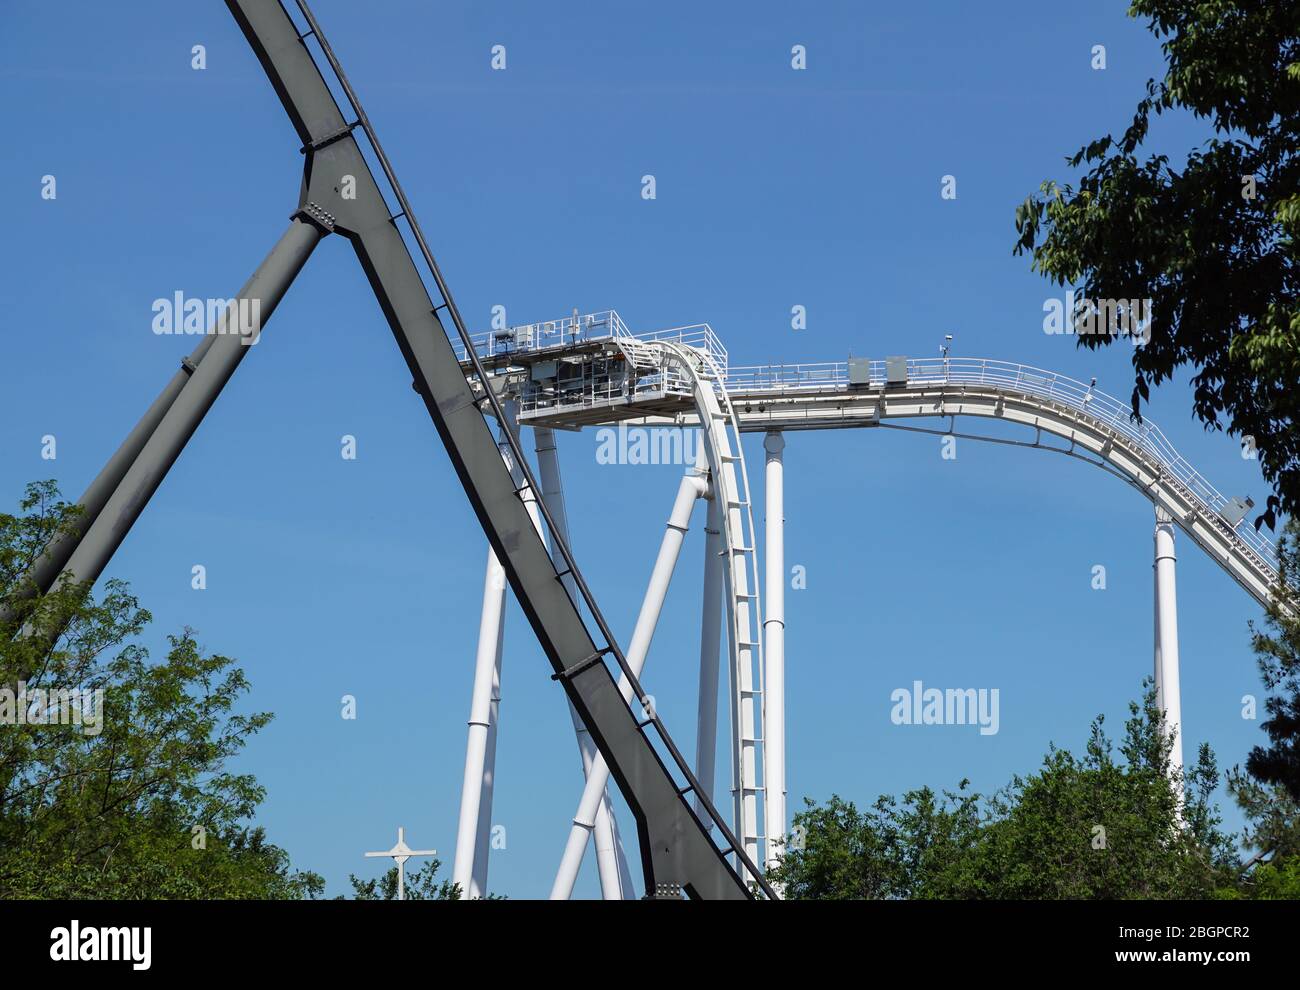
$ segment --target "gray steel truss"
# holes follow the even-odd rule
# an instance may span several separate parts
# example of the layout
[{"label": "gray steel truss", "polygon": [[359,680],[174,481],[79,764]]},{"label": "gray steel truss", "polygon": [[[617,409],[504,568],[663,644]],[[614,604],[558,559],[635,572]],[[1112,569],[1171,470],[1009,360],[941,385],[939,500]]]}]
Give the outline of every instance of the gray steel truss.
[{"label": "gray steel truss", "polygon": [[[306,29],[302,31],[280,0],[225,0],[286,109],[306,159],[299,206],[289,228],[239,296],[260,299],[263,324],[323,236],[335,232],[350,240],[465,491],[554,672],[599,748],[636,819],[647,894],[733,900],[774,895],[697,782],[632,675],[546,506],[539,504],[559,560],[558,568],[528,515],[485,416],[504,414],[476,357],[471,383],[455,354],[439,314],[446,313],[467,346],[470,338],[405,196],[353,90],[305,1],[295,0]],[[80,580],[95,581],[249,348],[238,336],[209,336],[183,365],[82,498],[84,512],[79,529],[49,550],[37,569],[36,583],[46,590],[62,571]],[[399,225],[404,219],[443,301],[435,305]],[[393,213],[356,137],[362,132],[400,209]],[[354,118],[346,119],[308,43],[318,46]],[[631,681],[640,715],[622,698],[607,660],[612,659]],[[525,470],[525,486],[540,491],[517,441],[510,437],[515,459]],[[599,647],[582,615],[584,607],[604,644]],[[743,879],[727,860],[733,852],[749,876]],[[703,822],[709,818],[724,845],[716,846]],[[571,575],[579,597],[572,599],[561,579]]]}]

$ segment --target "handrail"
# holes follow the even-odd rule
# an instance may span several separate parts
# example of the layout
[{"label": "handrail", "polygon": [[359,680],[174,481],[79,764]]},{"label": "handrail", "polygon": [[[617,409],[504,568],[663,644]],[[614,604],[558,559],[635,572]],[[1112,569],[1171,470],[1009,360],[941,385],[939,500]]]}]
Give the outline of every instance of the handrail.
[{"label": "handrail", "polygon": [[[1222,511],[1231,503],[1179,453],[1159,427],[1149,419],[1135,420],[1130,405],[1073,378],[1025,364],[992,359],[947,357],[907,359],[907,387],[974,385],[1014,391],[1055,402],[1090,417],[1136,445],[1160,466],[1163,474],[1175,480],[1184,490],[1220,521],[1275,574],[1279,567],[1275,544],[1248,524],[1232,526],[1223,518]],[[786,394],[804,389],[844,389],[889,387],[885,360],[871,360],[868,384],[850,385],[847,361],[735,367],[726,376],[727,389],[733,394]]]}]

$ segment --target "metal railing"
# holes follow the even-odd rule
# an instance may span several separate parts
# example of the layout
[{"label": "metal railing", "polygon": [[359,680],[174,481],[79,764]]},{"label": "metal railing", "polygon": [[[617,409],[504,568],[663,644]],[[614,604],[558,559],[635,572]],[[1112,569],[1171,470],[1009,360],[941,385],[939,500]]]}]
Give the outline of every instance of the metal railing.
[{"label": "metal railing", "polygon": [[[613,309],[471,334],[469,338],[476,354],[481,358],[492,358],[505,355],[571,346],[581,343],[600,340],[620,340],[643,343],[670,342],[684,344],[706,353],[715,365],[725,374],[728,366],[728,353],[709,324],[705,323],[635,334],[630,331],[617,312]],[[469,354],[464,342],[457,337],[451,337],[459,361],[469,362]]]},{"label": "metal railing", "polygon": [[[1178,452],[1161,430],[1148,419],[1134,420],[1130,405],[1070,377],[1014,362],[974,358],[908,358],[906,388],[973,385],[1013,391],[1057,403],[1089,417],[1142,450],[1159,465],[1165,478],[1173,480],[1213,515],[1214,519],[1259,558],[1261,562],[1276,573],[1278,562],[1275,544],[1246,521],[1231,526],[1222,514],[1229,501]],[[863,361],[868,371],[867,380],[850,383],[849,361],[736,367],[726,375],[726,388],[733,396],[754,393],[790,394],[805,390],[880,388],[889,384],[886,360]],[[862,364],[855,363],[856,378],[861,379]]]}]

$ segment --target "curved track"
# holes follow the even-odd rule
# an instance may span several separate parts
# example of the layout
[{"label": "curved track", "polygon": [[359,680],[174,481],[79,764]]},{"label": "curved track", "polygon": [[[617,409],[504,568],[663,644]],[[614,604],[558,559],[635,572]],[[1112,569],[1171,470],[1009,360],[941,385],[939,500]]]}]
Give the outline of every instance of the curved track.
[{"label": "curved track", "polygon": [[720,500],[723,545],[727,560],[723,572],[727,619],[729,668],[731,676],[732,782],[735,830],[751,859],[763,863],[760,798],[759,765],[764,756],[761,729],[763,715],[761,686],[765,683],[760,632],[762,624],[755,536],[748,476],[741,443],[741,424],[722,384],[724,374],[707,352],[677,342],[634,343],[636,355],[673,368],[691,387],[698,419],[705,426],[702,435],[714,498]]},{"label": "curved track", "polygon": [[971,416],[1017,423],[1068,441],[1068,448],[1049,448],[1079,456],[1110,470],[1139,490],[1172,519],[1262,605],[1267,606],[1279,575],[1275,545],[1246,519],[1235,524],[1223,514],[1234,506],[1175,450],[1154,422],[1133,420],[1129,406],[1074,379],[1021,364],[984,359],[909,359],[905,381],[889,382],[885,361],[872,361],[855,375],[867,381],[851,384],[847,363],[736,368],[728,373],[725,384],[745,431],[826,429],[876,426],[887,419]]}]

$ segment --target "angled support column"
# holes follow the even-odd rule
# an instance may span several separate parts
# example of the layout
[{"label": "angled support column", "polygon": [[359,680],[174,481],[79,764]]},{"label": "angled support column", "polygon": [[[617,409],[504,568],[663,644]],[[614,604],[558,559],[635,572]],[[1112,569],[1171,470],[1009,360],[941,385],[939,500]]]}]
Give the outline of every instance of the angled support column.
[{"label": "angled support column", "polygon": [[[259,316],[256,327],[248,334],[233,332],[211,333],[211,342],[181,388],[173,395],[174,379],[91,487],[91,491],[101,493],[120,470],[120,477],[100,510],[63,565],[75,581],[96,581],[237,367],[259,338],[261,330],[325,233],[325,229],[303,217],[297,213],[288,228],[231,305],[252,313],[254,300]],[[66,553],[67,545],[53,547],[50,568]],[[240,323],[227,317],[227,329]],[[149,424],[156,416],[156,424],[149,430]]]},{"label": "angled support column", "polygon": [[724,591],[724,559],[726,551],[722,536],[722,510],[715,485],[711,484],[707,504],[705,555],[703,586],[695,772],[703,793],[696,796],[696,811],[710,828],[703,806],[703,795],[713,796],[716,776],[717,720],[719,683],[722,610]]},{"label": "angled support column", "polygon": [[[701,444],[699,463],[685,474],[679,488],[626,656],[631,673],[639,680],[689,522],[694,503],[708,492],[707,469],[704,465],[704,448]],[[568,899],[571,895],[609,775],[609,769],[603,756],[598,754],[586,783],[550,897],[554,899]],[[633,688],[625,677],[619,677],[618,686],[624,698],[630,702]]]},{"label": "angled support column", "polygon": [[[622,900],[633,896],[630,873],[618,832],[612,805],[606,786],[594,823],[594,838],[602,897],[606,900]],[[539,427],[534,429],[534,446],[537,455],[542,498],[563,540],[570,543],[566,508],[554,432],[551,428]],[[570,700],[568,706],[575,731],[585,782],[590,773],[599,751]],[[579,599],[571,575],[565,575],[562,581],[574,602]]]},{"label": "angled support column", "polygon": [[1154,539],[1155,547],[1155,611],[1156,631],[1154,668],[1157,705],[1164,714],[1165,730],[1171,735],[1170,770],[1181,773],[1183,766],[1182,728],[1175,572],[1176,563],[1173,522],[1167,513],[1157,508]]},{"label": "angled support column", "polygon": [[489,748],[493,778],[495,749],[493,729],[498,717],[500,665],[504,619],[505,571],[490,546],[487,559],[468,733],[467,747],[452,880],[460,885],[463,898],[485,897],[486,856],[481,870],[477,869],[481,819],[490,818],[491,786],[488,780]]},{"label": "angled support column", "polygon": [[764,443],[766,455],[765,504],[765,585],[764,644],[765,682],[763,686],[764,775],[766,824],[767,864],[769,868],[779,864],[781,844],[786,832],[785,748],[785,624],[783,452],[785,442],[781,431],[767,433]]},{"label": "angled support column", "polygon": [[[645,889],[670,888],[699,899],[754,899],[754,894],[708,835],[616,679],[615,669],[634,675],[564,541],[556,540],[557,562],[540,536],[501,457],[484,412],[504,418],[472,341],[416,217],[375,132],[320,25],[305,2],[295,4],[310,30],[305,33],[278,0],[225,0],[285,108],[309,161],[302,201],[315,207],[332,228],[349,239],[409,368],[414,385],[442,439],[454,469],[558,680],[587,725],[636,819]],[[677,771],[693,775],[660,722],[653,726]],[[390,206],[357,142],[363,136],[396,202]],[[440,313],[449,317],[473,368],[469,376],[446,333]],[[312,53],[321,51],[336,88],[350,108],[345,116]],[[558,579],[572,572],[582,602],[576,603]],[[424,265],[417,269],[402,231],[413,240]],[[714,808],[709,810],[731,846],[736,842]],[[441,301],[436,305],[429,292],[435,285]]]},{"label": "angled support column", "polygon": [[[33,566],[30,576],[34,593],[48,592],[76,548],[77,544],[95,521],[113,493],[197,368],[215,339],[214,334],[205,334],[196,348],[181,362],[181,366],[78,501],[81,512],[72,529],[52,542]],[[243,297],[250,287],[247,283],[239,295]]]}]

